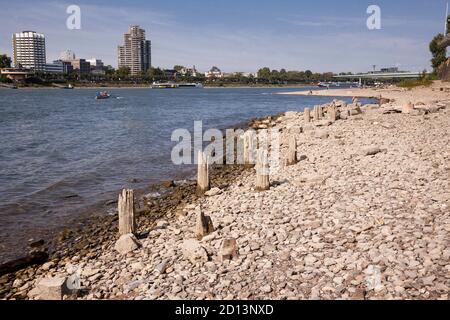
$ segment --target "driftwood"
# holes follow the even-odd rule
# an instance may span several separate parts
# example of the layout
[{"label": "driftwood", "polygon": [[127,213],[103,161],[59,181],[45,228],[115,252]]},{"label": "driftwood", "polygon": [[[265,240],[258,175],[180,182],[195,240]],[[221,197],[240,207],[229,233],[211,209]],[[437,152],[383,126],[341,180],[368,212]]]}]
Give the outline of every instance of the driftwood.
[{"label": "driftwood", "polygon": [[128,234],[135,234],[136,229],[135,214],[134,195],[134,191],[125,189],[119,196],[118,204],[119,218],[119,232],[120,236]]},{"label": "driftwood", "polygon": [[14,273],[21,270],[34,265],[39,265],[44,263],[48,260],[49,256],[47,252],[41,251],[33,252],[28,255],[28,256],[15,260],[0,265],[0,277],[6,274]]}]

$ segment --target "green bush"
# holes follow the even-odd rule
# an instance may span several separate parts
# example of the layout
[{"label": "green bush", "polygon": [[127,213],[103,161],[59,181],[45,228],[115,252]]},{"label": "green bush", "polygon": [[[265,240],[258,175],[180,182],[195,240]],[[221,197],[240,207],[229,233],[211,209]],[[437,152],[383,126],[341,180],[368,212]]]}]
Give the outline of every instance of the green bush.
[{"label": "green bush", "polygon": [[399,87],[411,89],[412,88],[423,86],[428,87],[432,85],[433,81],[433,80],[437,80],[435,75],[425,75],[420,78],[421,79],[413,80],[405,80],[401,81],[398,85]]}]

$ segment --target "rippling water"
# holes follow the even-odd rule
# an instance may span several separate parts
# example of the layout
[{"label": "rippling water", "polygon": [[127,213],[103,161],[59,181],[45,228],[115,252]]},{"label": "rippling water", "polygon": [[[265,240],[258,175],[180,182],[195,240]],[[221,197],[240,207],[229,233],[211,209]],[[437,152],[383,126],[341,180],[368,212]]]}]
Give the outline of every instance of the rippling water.
[{"label": "rippling water", "polygon": [[181,89],[177,90],[117,89],[111,91],[113,99],[94,101],[96,90],[42,90],[0,90],[0,260],[16,256],[24,250],[28,239],[42,237],[69,223],[89,206],[115,199],[118,190],[124,187],[138,188],[155,181],[172,179],[183,173],[183,168],[172,165],[170,155],[172,146],[171,134],[174,129],[185,128],[192,131],[194,121],[203,120],[205,130],[209,128],[226,128],[253,118],[293,110],[301,111],[307,106],[329,102],[333,98],[308,97],[273,95],[272,93],[291,90],[277,89]]}]

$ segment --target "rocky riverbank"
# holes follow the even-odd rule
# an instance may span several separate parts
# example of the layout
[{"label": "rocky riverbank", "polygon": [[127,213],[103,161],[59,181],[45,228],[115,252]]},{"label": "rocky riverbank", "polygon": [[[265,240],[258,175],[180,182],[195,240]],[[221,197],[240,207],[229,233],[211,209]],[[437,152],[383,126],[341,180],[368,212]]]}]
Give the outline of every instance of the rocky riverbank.
[{"label": "rocky riverbank", "polygon": [[[213,188],[205,197],[196,195],[194,183],[178,186],[180,190],[157,200],[146,199],[147,208],[138,219],[138,244],[134,250],[122,255],[116,251],[117,217],[99,221],[105,231],[94,229],[79,238],[73,237],[72,244],[46,264],[34,267],[0,278],[0,290],[7,299],[25,299],[60,298],[68,277],[72,284],[80,280],[81,290],[73,290],[64,299],[431,299],[448,299],[450,284],[450,149],[450,98],[444,94],[431,99],[413,92],[404,92],[402,98],[384,93],[380,105],[346,104],[339,101],[321,107],[317,121],[307,122],[303,113],[288,112],[283,116],[254,122],[252,126],[261,130],[272,126],[280,129],[283,137],[282,156],[286,157],[288,137],[296,136],[298,144],[298,164],[291,166],[282,166],[271,175],[271,187],[269,191],[255,192],[255,170],[225,166],[212,177]],[[200,211],[211,219],[214,231],[199,240],[197,221]]]}]

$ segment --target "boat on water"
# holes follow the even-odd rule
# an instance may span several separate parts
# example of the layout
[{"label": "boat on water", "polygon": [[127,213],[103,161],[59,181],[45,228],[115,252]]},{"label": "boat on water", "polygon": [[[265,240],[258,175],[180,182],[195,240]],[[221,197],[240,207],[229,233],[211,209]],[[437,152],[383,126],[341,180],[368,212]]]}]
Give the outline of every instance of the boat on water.
[{"label": "boat on water", "polygon": [[62,89],[66,89],[70,90],[74,89],[74,86],[70,84],[69,84],[66,86],[62,87]]},{"label": "boat on water", "polygon": [[96,100],[108,99],[112,96],[106,91],[101,92],[97,93],[96,98]]},{"label": "boat on water", "polygon": [[179,87],[179,85],[175,83],[169,82],[164,83],[160,83],[154,82],[151,87],[153,89],[175,89]]},{"label": "boat on water", "polygon": [[162,83],[154,82],[151,87],[153,89],[169,89],[188,88],[203,88],[203,85],[200,83],[179,83],[179,84],[171,82]]},{"label": "boat on water", "polygon": [[203,85],[200,83],[181,83],[180,85],[179,83],[179,88],[203,88]]}]

